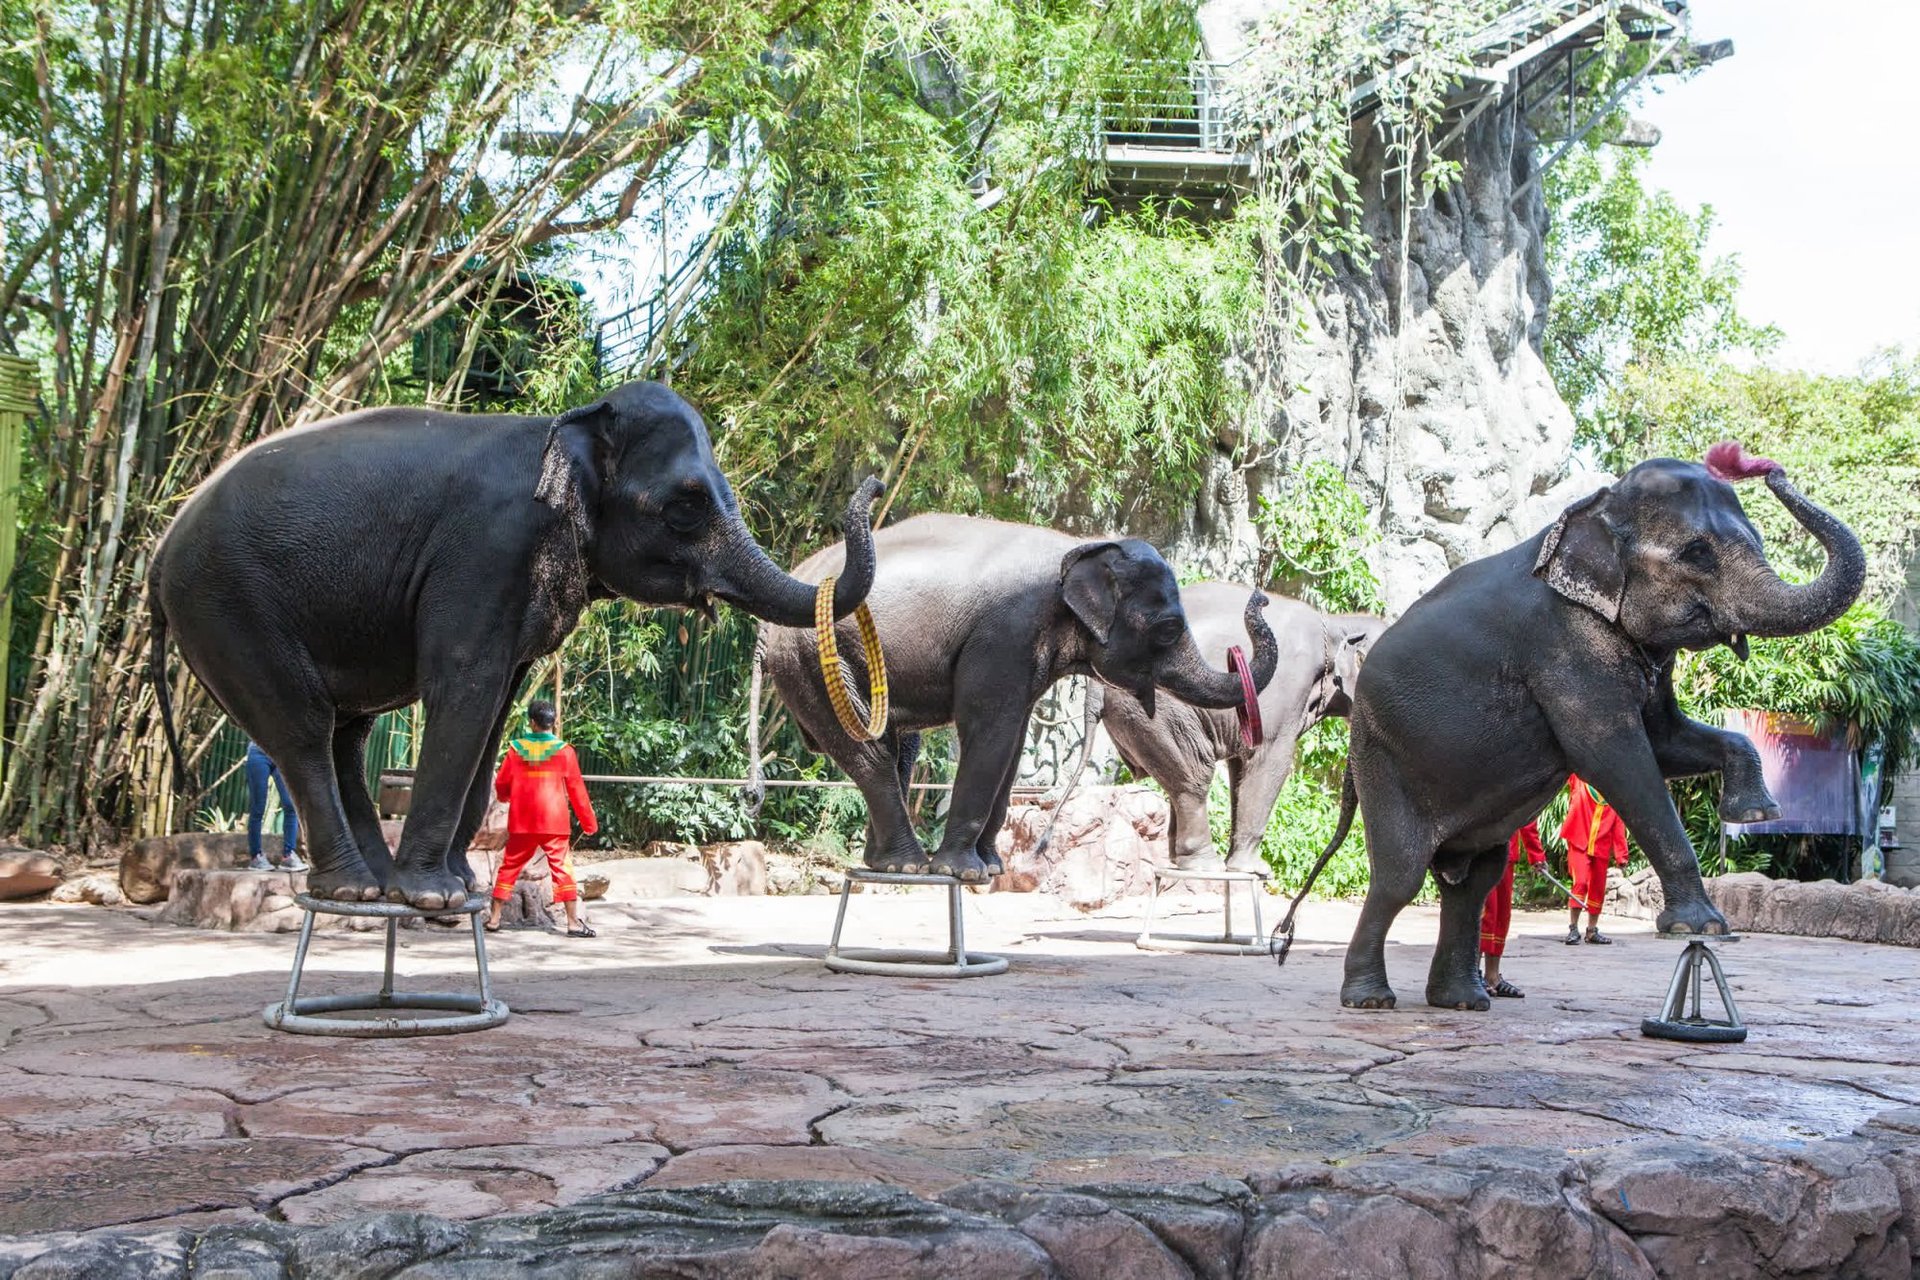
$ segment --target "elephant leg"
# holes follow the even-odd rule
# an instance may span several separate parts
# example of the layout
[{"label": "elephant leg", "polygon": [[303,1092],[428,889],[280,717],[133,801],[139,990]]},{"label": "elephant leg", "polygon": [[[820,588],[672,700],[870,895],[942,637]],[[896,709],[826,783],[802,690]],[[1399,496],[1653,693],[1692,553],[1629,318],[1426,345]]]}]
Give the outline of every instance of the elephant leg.
[{"label": "elephant leg", "polygon": [[1674,804],[1655,753],[1647,738],[1629,733],[1594,733],[1579,736],[1571,732],[1572,726],[1554,725],[1559,741],[1570,745],[1567,756],[1574,772],[1600,790],[1647,854],[1661,880],[1666,905],[1656,924],[1660,931],[1720,935],[1728,931],[1726,921],[1707,897],[1696,856]]},{"label": "elephant leg", "polygon": [[1394,1008],[1397,998],[1388,981],[1384,948],[1392,922],[1420,890],[1437,845],[1426,822],[1395,781],[1358,779],[1370,865],[1369,885],[1357,925],[1345,957],[1341,1004],[1353,1008]]},{"label": "elephant leg", "polygon": [[498,758],[501,740],[519,692],[531,667],[529,662],[516,668],[509,686],[509,694],[495,719],[480,766],[469,789],[449,850],[447,861],[449,871],[473,892],[480,892],[486,887],[479,883],[468,856],[469,846],[484,820],[489,805],[493,798],[493,764]]},{"label": "elephant leg", "polygon": [[863,861],[870,869],[892,873],[919,874],[927,871],[925,850],[915,834],[901,779],[911,766],[902,767],[901,736],[890,733],[872,743],[855,743],[842,737],[833,744],[833,757],[862,793],[868,807],[868,839]]},{"label": "elephant leg", "polygon": [[1290,739],[1270,739],[1245,760],[1235,760],[1228,763],[1232,797],[1232,825],[1227,866],[1230,870],[1266,871],[1261,848],[1278,795],[1293,768],[1294,742]]},{"label": "elephant leg", "polygon": [[358,716],[343,722],[335,728],[331,746],[334,772],[346,819],[366,863],[375,877],[383,884],[391,877],[392,861],[380,822],[377,807],[367,788],[365,780],[365,746],[375,721],[374,716]]},{"label": "elephant leg", "polygon": [[1485,1011],[1491,1004],[1480,974],[1477,958],[1480,924],[1488,893],[1499,882],[1506,869],[1506,848],[1497,847],[1474,854],[1464,877],[1456,884],[1437,877],[1441,901],[1439,935],[1430,969],[1426,994],[1428,1004],[1439,1008]]},{"label": "elephant leg", "polygon": [[904,732],[897,735],[898,775],[902,802],[911,810],[912,796],[911,792],[912,778],[922,746],[922,735],[917,732]]},{"label": "elephant leg", "polygon": [[975,851],[990,878],[1005,873],[1005,866],[997,847],[997,838],[1004,825],[1009,808],[1011,791],[1018,777],[1019,757],[1017,751],[1009,762],[1007,772],[1000,785],[997,796],[976,842]]},{"label": "elephant leg", "polygon": [[[1719,805],[1720,816],[1731,823],[1764,821],[1779,817],[1780,808],[1764,782],[1759,754],[1746,735],[1705,725],[1682,714],[1676,705],[1666,705],[1647,717],[1648,737],[1663,776],[1670,779],[1717,773],[1722,777],[1722,793]],[[1671,694],[1663,702],[1671,704]]]},{"label": "elephant leg", "polygon": [[409,813],[387,888],[387,897],[427,910],[461,907],[469,891],[466,883],[448,868],[449,850],[477,775],[495,741],[490,737],[511,688],[510,677],[516,666],[509,660],[480,660],[467,662],[457,677],[433,679],[423,699],[425,730]]},{"label": "elephant leg", "polygon": [[1218,868],[1222,862],[1212,840],[1206,804],[1211,769],[1205,778],[1182,778],[1170,784],[1165,782],[1170,809],[1169,851],[1172,865],[1183,869],[1206,870]]},{"label": "elephant leg", "polygon": [[1006,694],[1001,690],[997,698],[975,697],[963,699],[962,706],[990,708],[982,714],[969,714],[955,723],[961,753],[943,839],[932,859],[932,871],[970,882],[983,882],[987,877],[986,865],[976,851],[982,834],[998,805],[1003,816],[1007,790],[1017,765],[1029,707],[1017,713],[1005,705]]}]

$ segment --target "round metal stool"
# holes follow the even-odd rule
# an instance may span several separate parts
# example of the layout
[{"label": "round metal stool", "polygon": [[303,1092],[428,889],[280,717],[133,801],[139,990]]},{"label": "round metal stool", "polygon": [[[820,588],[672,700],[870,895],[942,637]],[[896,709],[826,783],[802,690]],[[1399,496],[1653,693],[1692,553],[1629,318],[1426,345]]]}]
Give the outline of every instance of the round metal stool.
[{"label": "round metal stool", "polygon": [[[1641,1029],[1644,1036],[1697,1043],[1739,1043],[1747,1039],[1748,1029],[1743,1023],[1719,961],[1710,943],[1738,941],[1738,934],[1710,935],[1661,933],[1657,937],[1683,940],[1687,943],[1678,962],[1660,1015],[1642,1021]],[[1725,1014],[1724,1018],[1707,1018],[1702,1006],[1705,970],[1710,972]]]},{"label": "round metal stool", "polygon": [[[1268,876],[1265,871],[1241,871],[1224,869],[1186,869],[1175,867],[1156,867],[1143,930],[1135,941],[1136,947],[1145,950],[1192,952],[1237,955],[1268,955],[1261,915],[1261,899]],[[1223,900],[1223,920],[1219,935],[1154,932],[1155,915],[1163,885],[1191,881],[1216,882],[1221,885]],[[1254,927],[1250,934],[1236,934],[1233,929],[1233,893],[1236,885],[1248,886]]]},{"label": "round metal stool", "polygon": [[[962,881],[948,875],[908,874],[856,869],[848,871],[842,888],[832,935],[823,961],[828,969],[838,972],[888,976],[948,978],[958,979],[999,974],[1009,967],[1005,957],[965,951],[962,911]],[[950,945],[945,952],[871,949],[841,950],[840,942],[853,884],[866,883],[944,886],[948,891]]]},{"label": "round metal stool", "polygon": [[[264,1009],[263,1019],[268,1027],[290,1033],[361,1038],[390,1038],[461,1033],[499,1026],[509,1018],[508,1005],[492,996],[480,916],[489,906],[485,895],[476,896],[469,904],[454,909],[424,910],[399,903],[329,901],[299,893],[294,900],[305,912],[285,999]],[[317,914],[381,918],[386,920],[384,981],[378,994],[299,997],[299,989]],[[433,918],[468,915],[472,926],[479,987],[478,994],[394,991],[398,921],[405,918]],[[344,1013],[394,1010],[413,1012],[439,1011],[452,1016],[422,1017],[392,1015],[368,1018],[330,1016]]]}]

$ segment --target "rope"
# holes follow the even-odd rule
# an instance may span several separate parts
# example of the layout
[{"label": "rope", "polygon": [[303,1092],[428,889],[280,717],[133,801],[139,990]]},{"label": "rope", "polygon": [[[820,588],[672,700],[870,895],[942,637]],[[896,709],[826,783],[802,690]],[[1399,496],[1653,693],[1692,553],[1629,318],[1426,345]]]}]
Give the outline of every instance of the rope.
[{"label": "rope", "polygon": [[[744,778],[686,777],[655,775],[609,775],[589,774],[582,777],[587,783],[668,786],[742,787],[750,780]],[[858,789],[854,782],[838,779],[764,779],[761,785],[774,788],[823,788]],[[954,783],[911,783],[911,791],[951,791]],[[1044,795],[1054,790],[1050,786],[1020,785],[1012,788],[1012,792],[1019,794]]]},{"label": "rope", "polygon": [[829,575],[821,581],[816,597],[815,616],[816,639],[823,680],[836,716],[845,732],[856,742],[875,741],[885,730],[889,714],[889,694],[884,656],[870,610],[864,601],[855,608],[854,615],[860,634],[870,687],[870,715],[863,726],[855,706],[857,695],[848,684],[837,649],[833,615],[834,576]]}]

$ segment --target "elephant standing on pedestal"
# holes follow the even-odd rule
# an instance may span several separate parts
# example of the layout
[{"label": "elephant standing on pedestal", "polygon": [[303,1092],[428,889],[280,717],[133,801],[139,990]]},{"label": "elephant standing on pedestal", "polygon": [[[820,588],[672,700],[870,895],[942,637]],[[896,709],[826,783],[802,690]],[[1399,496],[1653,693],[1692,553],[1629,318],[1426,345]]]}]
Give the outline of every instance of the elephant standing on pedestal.
[{"label": "elephant standing on pedestal", "polygon": [[[866,865],[882,871],[938,873],[978,882],[1003,869],[994,843],[1006,812],[1032,707],[1049,686],[1067,675],[1086,674],[1131,693],[1151,716],[1160,691],[1195,705],[1226,709],[1243,703],[1241,675],[1211,668],[1190,629],[1174,574],[1153,546],[1134,539],[1085,541],[1045,528],[954,515],[923,515],[890,526],[872,535],[878,561],[869,604],[885,653],[892,713],[877,741],[858,742],[843,728],[830,704],[813,631],[782,625],[765,626],[756,653],[811,746],[835,759],[862,791],[869,809]],[[941,846],[929,857],[913,831],[905,797],[923,730],[954,724],[961,751]],[[1241,594],[1253,687],[1264,689],[1277,667],[1276,641],[1261,616],[1265,596]],[[797,566],[795,578],[814,582],[839,571],[845,550],[836,544]],[[838,649],[856,684],[867,679],[852,626],[838,627]],[[758,805],[760,743],[750,742],[749,803]]]},{"label": "elephant standing on pedestal", "polygon": [[[183,757],[173,726],[164,661],[170,630],[189,666],[226,712],[281,766],[309,841],[311,893],[339,901],[392,898],[425,909],[459,908],[477,888],[465,852],[491,797],[491,769],[512,696],[536,660],[558,648],[590,600],[619,596],[652,605],[710,607],[716,598],[776,622],[800,626],[814,617],[815,590],[781,573],[750,536],[698,413],[664,385],[630,382],[556,418],[459,414],[408,406],[368,410],[265,437],[224,464],[189,498],[154,550],[148,581],[152,620],[151,673],[177,769]],[[363,748],[377,714],[422,700],[426,729],[407,823],[391,861],[364,777]],[[864,599],[875,564],[866,515],[880,485],[869,479],[849,506],[846,529],[852,556],[831,601],[837,618]]]},{"label": "elephant standing on pedestal", "polygon": [[[1278,794],[1292,770],[1298,737],[1324,717],[1349,715],[1354,681],[1369,645],[1388,626],[1385,619],[1365,614],[1325,614],[1297,600],[1272,598],[1267,616],[1278,646],[1279,668],[1258,698],[1265,739],[1257,746],[1246,746],[1235,714],[1188,705],[1165,705],[1153,716],[1129,693],[1090,682],[1086,704],[1087,743],[1097,723],[1103,723],[1123,759],[1134,771],[1152,777],[1167,793],[1171,811],[1170,849],[1173,865],[1189,869],[1220,866],[1207,821],[1206,800],[1218,764],[1226,763],[1232,798],[1232,830],[1225,867],[1238,871],[1264,870],[1259,850]],[[1248,644],[1240,610],[1251,588],[1210,580],[1182,588],[1182,599],[1193,633],[1203,652],[1222,652],[1229,644]]]},{"label": "elephant standing on pedestal", "polygon": [[[1666,786],[1667,779],[1721,773],[1721,816],[1746,823],[1778,816],[1755,749],[1745,736],[1692,721],[1677,706],[1672,676],[1677,652],[1726,644],[1744,658],[1749,636],[1794,636],[1829,624],[1846,610],[1862,589],[1866,564],[1859,542],[1841,522],[1803,497],[1776,464],[1726,443],[1710,449],[1705,466],[1667,458],[1642,462],[1617,483],[1572,504],[1551,526],[1516,547],[1458,568],[1377,639],[1357,680],[1350,760],[1340,826],[1320,865],[1343,840],[1356,803],[1364,816],[1371,871],[1368,893],[1345,961],[1344,1006],[1386,1009],[1397,1000],[1385,973],[1387,928],[1432,871],[1440,891],[1442,921],[1425,994],[1430,1005],[1464,1010],[1489,1007],[1474,957],[1482,903],[1504,871],[1507,841],[1575,772],[1606,796],[1646,852],[1665,890],[1660,931],[1719,935],[1727,924],[1706,896],[1695,855]],[[1816,581],[1792,586],[1774,572],[1729,480],[1758,476],[1824,548],[1828,562]]]}]

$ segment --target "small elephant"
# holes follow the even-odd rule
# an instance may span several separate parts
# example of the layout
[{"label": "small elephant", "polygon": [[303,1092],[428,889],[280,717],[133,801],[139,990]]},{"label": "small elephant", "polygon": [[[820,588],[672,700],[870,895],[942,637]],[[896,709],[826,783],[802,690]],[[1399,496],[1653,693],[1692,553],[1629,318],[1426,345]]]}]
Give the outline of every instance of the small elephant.
[{"label": "small elephant", "polygon": [[[1573,504],[1547,529],[1515,547],[1459,568],[1415,604],[1375,642],[1357,681],[1350,760],[1340,826],[1320,865],[1343,840],[1356,801],[1365,821],[1372,879],[1344,965],[1343,1006],[1392,1008],[1383,949],[1388,928],[1431,870],[1441,893],[1440,930],[1425,996],[1436,1007],[1483,1010],[1490,1005],[1475,962],[1477,925],[1488,892],[1504,873],[1507,839],[1545,805],[1571,772],[1592,782],[1617,810],[1659,874],[1667,904],[1657,923],[1662,932],[1720,934],[1727,924],[1707,898],[1695,855],[1667,789],[1666,779],[1720,773],[1722,817],[1743,823],[1778,816],[1754,748],[1745,736],[1693,722],[1676,705],[1672,672],[1677,651],[1726,644],[1744,658],[1749,636],[1787,636],[1815,630],[1841,616],[1863,588],[1865,563],[1860,544],[1839,520],[1805,500],[1776,465],[1726,444],[1709,451],[1707,466],[1660,458],[1636,465],[1622,480]],[[1760,474],[1787,510],[1823,545],[1828,561],[1818,580],[1796,587],[1776,576],[1729,480]]]},{"label": "small elephant", "polygon": [[[188,665],[229,715],[281,766],[309,841],[314,895],[349,902],[386,896],[424,909],[459,908],[477,888],[465,853],[490,801],[491,767],[512,697],[534,661],[558,648],[590,600],[621,596],[649,604],[710,607],[716,598],[773,621],[797,626],[813,618],[816,590],[785,575],[751,538],[698,413],[666,386],[631,382],[556,418],[459,414],[406,406],[367,410],[267,437],[227,461],[188,500],[155,547],[149,574],[152,677],[182,787],[185,783],[164,670],[170,629]],[[392,861],[364,781],[363,749],[376,714],[422,699],[427,725],[407,823]],[[875,565],[866,514],[880,486],[868,480],[846,515],[851,564],[833,594],[836,617],[864,599]]]},{"label": "small elephant", "polygon": [[[1293,769],[1298,736],[1323,718],[1350,714],[1353,684],[1369,645],[1387,626],[1385,619],[1365,614],[1326,615],[1304,603],[1282,597],[1271,600],[1267,618],[1278,642],[1279,670],[1258,698],[1265,736],[1260,746],[1246,747],[1235,714],[1186,704],[1162,706],[1154,716],[1126,691],[1090,683],[1087,698],[1087,742],[1096,722],[1103,722],[1119,753],[1131,768],[1152,777],[1167,791],[1171,812],[1170,848],[1173,864],[1185,868],[1219,866],[1206,815],[1207,796],[1218,763],[1226,763],[1232,798],[1232,829],[1226,866],[1233,870],[1264,870],[1259,850],[1278,794]],[[1197,643],[1207,654],[1249,642],[1240,614],[1251,587],[1208,581],[1184,587],[1180,595]]]},{"label": "small elephant", "polygon": [[[890,720],[878,740],[858,743],[841,728],[828,700],[812,631],[765,625],[756,654],[812,747],[832,757],[861,789],[870,811],[866,864],[881,871],[937,873],[977,882],[1003,870],[994,842],[1005,816],[1031,709],[1048,687],[1066,675],[1086,674],[1128,690],[1151,715],[1158,690],[1197,705],[1220,708],[1242,703],[1240,676],[1208,667],[1187,624],[1175,575],[1154,548],[1138,539],[1085,541],[1045,528],[953,515],[924,515],[890,526],[873,536],[879,562],[869,605],[884,648],[892,699]],[[961,751],[943,841],[930,858],[913,832],[905,796],[923,731],[952,723]],[[1242,596],[1254,686],[1264,689],[1278,663],[1275,639],[1262,618],[1263,595]],[[838,571],[845,551],[835,545],[797,566],[795,577],[813,582]],[[853,629],[844,623],[837,632],[842,658],[857,685],[867,677]],[[753,744],[748,804],[758,806],[760,748]]]}]

